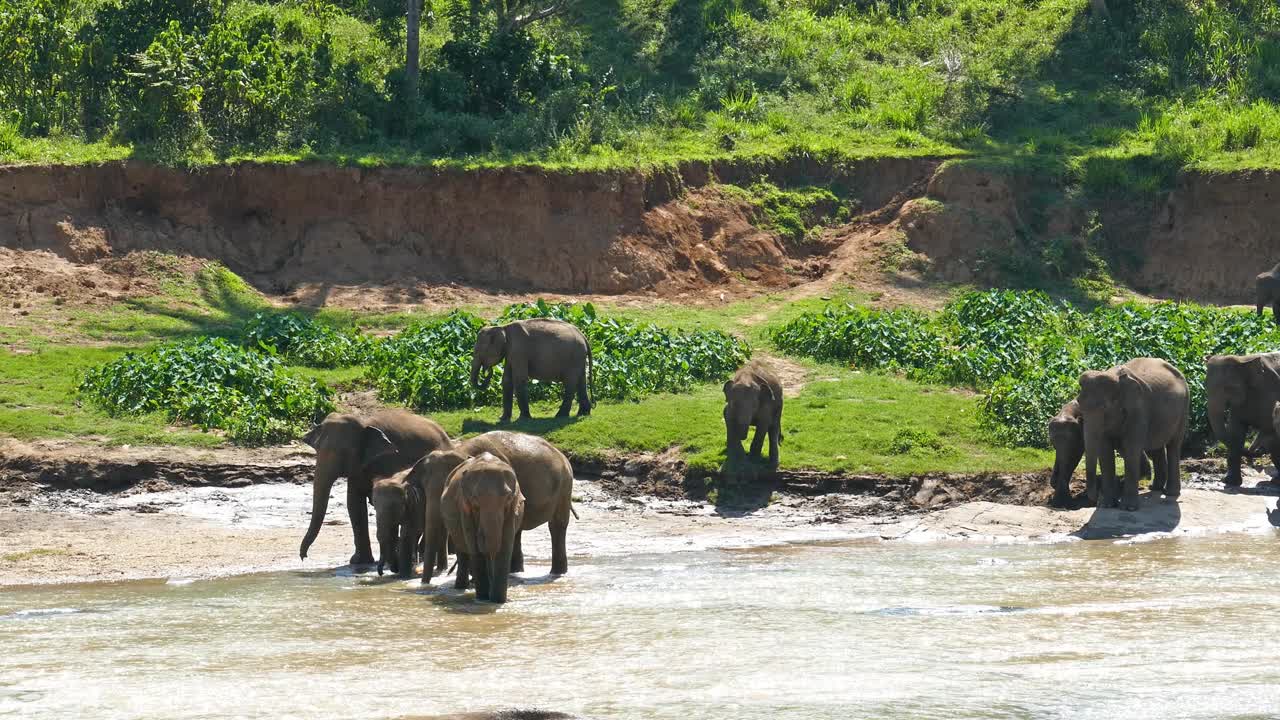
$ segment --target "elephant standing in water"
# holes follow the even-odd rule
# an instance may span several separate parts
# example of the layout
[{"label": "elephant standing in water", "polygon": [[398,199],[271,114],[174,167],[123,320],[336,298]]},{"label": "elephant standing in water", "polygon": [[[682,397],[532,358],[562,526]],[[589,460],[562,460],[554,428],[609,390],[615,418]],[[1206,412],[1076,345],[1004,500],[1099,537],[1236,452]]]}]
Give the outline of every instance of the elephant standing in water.
[{"label": "elephant standing in water", "polygon": [[1259,430],[1255,448],[1268,450],[1280,469],[1280,448],[1274,428],[1273,410],[1280,397],[1280,353],[1212,356],[1207,361],[1205,388],[1208,418],[1216,438],[1227,446],[1228,456],[1226,486],[1238,486],[1242,483],[1241,464],[1246,436],[1251,429]]},{"label": "elephant standing in water", "polygon": [[[1051,487],[1055,490],[1050,504],[1060,507],[1068,506],[1071,500],[1070,481],[1075,470],[1085,453],[1084,422],[1078,401],[1073,399],[1065,405],[1056,416],[1049,421],[1047,430],[1050,442],[1055,451],[1055,461],[1051,478]],[[1086,472],[1086,496],[1096,503],[1098,494],[1097,474]],[[1164,491],[1164,467],[1158,467],[1153,479],[1152,490]],[[1150,474],[1153,467],[1144,452],[1141,459],[1140,477]]]},{"label": "elephant standing in water", "polygon": [[353,564],[372,564],[374,560],[370,545],[366,504],[376,479],[388,477],[409,467],[429,452],[451,447],[452,443],[441,426],[433,421],[402,410],[383,410],[366,417],[347,414],[331,413],[302,439],[317,451],[310,524],[300,547],[300,557],[305,560],[309,548],[317,537],[327,511],[330,491],[338,478],[346,478],[348,511],[354,538],[355,552],[349,561]]},{"label": "elephant standing in water", "polygon": [[374,482],[371,495],[376,517],[376,535],[379,543],[378,574],[382,574],[384,565],[389,565],[391,570],[404,579],[412,575],[421,542],[425,509],[423,490],[412,476],[421,461],[411,468]]},{"label": "elephant standing in water", "polygon": [[[450,449],[431,453],[417,466],[425,496],[424,549],[426,559],[437,556],[446,539],[441,500],[447,479],[451,472],[468,459],[486,452],[508,463],[515,473],[525,502],[525,511],[514,541],[510,571],[524,571],[520,533],[548,523],[552,544],[552,575],[567,573],[566,535],[572,509],[573,472],[568,459],[556,448],[541,437],[504,431],[492,431],[461,442]],[[423,583],[428,582],[437,566],[424,561]]]},{"label": "elephant standing in water", "polygon": [[579,416],[589,416],[592,405],[589,386],[592,368],[591,348],[583,333],[571,323],[549,318],[534,318],[510,323],[506,325],[485,327],[479,333],[474,347],[471,369],[471,384],[478,388],[488,387],[494,365],[505,361],[503,376],[503,413],[500,421],[504,423],[511,421],[513,394],[518,400],[521,421],[529,418],[528,397],[528,380],[533,379],[543,382],[559,382],[563,384],[563,399],[556,417],[568,417],[575,394],[578,401]]},{"label": "elephant standing in water", "polygon": [[752,425],[756,427],[750,450],[750,456],[754,459],[760,459],[763,441],[767,434],[769,441],[768,459],[770,467],[776,469],[779,463],[779,445],[783,438],[781,426],[783,403],[782,387],[776,375],[763,364],[753,361],[742,367],[723,386],[726,403],[723,413],[726,430],[726,457],[731,463],[743,457],[742,443]]},{"label": "elephant standing in water", "polygon": [[1138,358],[1106,371],[1087,371],[1079,377],[1080,391],[1077,398],[1083,416],[1087,474],[1093,474],[1100,460],[1098,507],[1111,507],[1116,496],[1115,450],[1123,448],[1125,463],[1122,506],[1131,511],[1138,509],[1138,478],[1143,452],[1150,452],[1155,468],[1164,467],[1164,496],[1176,499],[1180,494],[1179,468],[1181,448],[1186,432],[1189,413],[1189,393],[1185,379],[1179,371],[1167,362],[1154,358]]},{"label": "elephant standing in water", "polygon": [[508,463],[490,453],[485,452],[460,463],[447,478],[440,502],[443,520],[450,538],[458,549],[455,588],[466,589],[470,573],[475,575],[477,599],[503,604],[507,599],[508,579],[515,541],[523,521],[525,501],[514,471]]},{"label": "elephant standing in water", "polygon": [[1256,300],[1256,311],[1259,316],[1263,315],[1264,306],[1271,306],[1273,313],[1273,321],[1280,326],[1280,263],[1270,270],[1259,274],[1255,277]]}]

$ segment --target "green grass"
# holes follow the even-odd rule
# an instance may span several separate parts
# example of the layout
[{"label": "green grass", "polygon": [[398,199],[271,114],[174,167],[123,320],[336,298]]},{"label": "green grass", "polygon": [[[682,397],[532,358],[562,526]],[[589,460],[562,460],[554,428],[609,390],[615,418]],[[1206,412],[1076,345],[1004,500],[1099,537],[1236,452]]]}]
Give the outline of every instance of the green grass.
[{"label": "green grass", "polygon": [[71,347],[44,347],[30,353],[0,352],[0,434],[27,440],[52,438],[61,439],[99,439],[112,444],[150,444],[212,447],[224,443],[220,436],[186,428],[169,426],[160,416],[113,418],[77,403],[75,389],[79,376],[89,369],[118,357],[124,350],[115,348]]},{"label": "green grass", "polygon": [[[797,397],[785,400],[781,468],[851,473],[874,473],[898,476],[930,472],[1028,471],[1050,467],[1053,455],[1036,449],[994,447],[978,428],[976,396],[940,387],[919,384],[894,375],[856,372],[825,364],[812,367],[813,379]],[[598,404],[589,418],[564,420],[551,419],[556,407],[550,403],[532,409],[536,418],[513,429],[542,434],[568,452],[592,457],[621,452],[659,452],[679,446],[692,467],[715,471],[724,461],[723,397],[719,385],[701,386],[690,394],[654,396],[638,403]],[[451,434],[472,434],[498,428],[496,408],[473,412],[456,412],[434,415]],[[902,453],[900,434],[905,428],[938,435],[938,449],[918,445]]]}]

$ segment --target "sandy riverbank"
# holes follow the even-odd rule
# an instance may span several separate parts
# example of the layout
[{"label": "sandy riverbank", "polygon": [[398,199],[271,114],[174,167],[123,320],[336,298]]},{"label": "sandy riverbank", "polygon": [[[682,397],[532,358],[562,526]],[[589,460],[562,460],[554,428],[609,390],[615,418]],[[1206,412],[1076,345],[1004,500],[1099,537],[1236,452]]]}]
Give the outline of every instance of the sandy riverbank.
[{"label": "sandy riverbank", "polygon": [[[582,557],[856,539],[923,542],[1050,542],[1092,538],[1153,537],[1241,531],[1269,531],[1280,519],[1275,497],[1280,491],[1264,474],[1249,471],[1242,490],[1227,492],[1215,478],[1192,473],[1179,502],[1145,498],[1139,512],[1070,510],[979,501],[954,504],[932,512],[885,513],[874,497],[848,493],[818,495],[776,494],[770,504],[754,510],[731,510],[690,499],[618,494],[608,483],[580,478],[574,489],[579,518],[570,529],[570,557]],[[325,527],[305,562],[297,558],[297,547],[309,517],[310,488],[304,484],[274,483],[231,487],[172,487],[156,492],[140,488],[122,493],[47,489],[0,503],[0,585],[13,585],[162,578],[173,580],[266,571],[309,569],[326,570],[343,567],[351,551],[350,529],[341,492],[335,494]],[[542,572],[549,559],[548,535],[540,529],[527,534],[524,544],[533,574]]]}]

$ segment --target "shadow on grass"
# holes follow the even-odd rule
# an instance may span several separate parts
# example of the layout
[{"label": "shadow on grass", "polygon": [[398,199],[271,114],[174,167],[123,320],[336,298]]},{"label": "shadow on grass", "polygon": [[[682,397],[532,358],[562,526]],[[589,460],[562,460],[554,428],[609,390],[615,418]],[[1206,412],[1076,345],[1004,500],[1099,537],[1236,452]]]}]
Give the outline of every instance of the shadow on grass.
[{"label": "shadow on grass", "polygon": [[543,436],[584,419],[576,416],[568,417],[552,417],[540,418],[534,417],[526,420],[503,423],[475,418],[469,418],[462,421],[462,433],[466,435],[482,433],[497,430],[520,432]]}]

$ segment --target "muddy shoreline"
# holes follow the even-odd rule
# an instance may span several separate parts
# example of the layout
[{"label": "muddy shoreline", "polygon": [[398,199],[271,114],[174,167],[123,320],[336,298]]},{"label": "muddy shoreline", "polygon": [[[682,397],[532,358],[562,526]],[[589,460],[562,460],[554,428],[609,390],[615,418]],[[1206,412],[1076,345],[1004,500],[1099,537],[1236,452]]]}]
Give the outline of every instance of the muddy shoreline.
[{"label": "muddy shoreline", "polygon": [[[691,473],[672,456],[635,456],[604,461],[576,460],[575,504],[581,517],[570,530],[571,557],[741,547],[816,541],[913,541],[1049,542],[1082,539],[1266,531],[1280,524],[1280,485],[1259,469],[1247,468],[1245,488],[1223,489],[1221,460],[1187,461],[1184,496],[1177,503],[1145,497],[1140,511],[1049,508],[1047,473],[936,475],[902,478],[783,471],[774,482],[714,483],[718,494],[709,497],[706,474]],[[313,453],[302,445],[251,451],[88,447],[59,442],[23,443],[0,440],[0,586],[151,579],[182,582],[188,579],[283,570],[345,572],[352,541],[342,492],[334,492],[325,527],[305,562],[297,558],[297,545],[308,522]],[[525,541],[533,572],[550,557],[544,532],[532,531]]]}]

